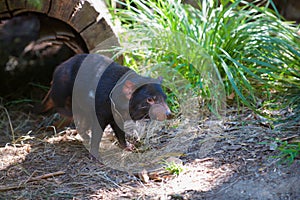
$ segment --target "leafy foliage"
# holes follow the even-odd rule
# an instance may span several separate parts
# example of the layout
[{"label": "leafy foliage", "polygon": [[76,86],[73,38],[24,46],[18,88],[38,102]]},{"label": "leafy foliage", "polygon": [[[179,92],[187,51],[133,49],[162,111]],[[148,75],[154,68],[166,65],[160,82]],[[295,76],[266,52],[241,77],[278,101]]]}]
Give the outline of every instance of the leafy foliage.
[{"label": "leafy foliage", "polygon": [[[168,77],[173,70],[178,72],[189,82],[189,86],[201,90],[200,95],[208,99],[219,99],[234,93],[237,100],[256,111],[262,112],[264,108],[260,103],[273,101],[280,107],[290,105],[290,99],[281,94],[299,94],[300,86],[300,38],[297,34],[297,27],[289,22],[284,22],[275,11],[268,8],[274,6],[271,0],[263,7],[256,4],[260,1],[249,2],[240,0],[236,1],[223,0],[219,5],[217,1],[209,0],[198,1],[199,9],[183,4],[179,1],[169,0],[148,1],[144,0],[132,0],[125,3],[125,9],[118,10],[116,16],[126,30],[124,39],[125,43],[122,53],[127,52],[129,65],[137,66],[141,64],[141,60],[146,61],[142,64],[150,66],[154,69],[159,69],[161,74]],[[227,93],[221,93],[223,82]],[[299,103],[299,97],[296,102]]]}]

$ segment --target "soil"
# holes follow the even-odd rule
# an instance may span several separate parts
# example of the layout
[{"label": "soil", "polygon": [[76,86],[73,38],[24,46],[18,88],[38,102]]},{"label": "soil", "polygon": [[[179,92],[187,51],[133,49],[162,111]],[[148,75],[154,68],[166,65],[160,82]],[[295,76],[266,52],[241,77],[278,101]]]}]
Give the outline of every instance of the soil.
[{"label": "soil", "polygon": [[[195,127],[198,131],[197,135],[184,155],[171,157],[173,161],[177,163],[183,170],[178,176],[163,168],[152,171],[142,171],[138,173],[130,173],[111,168],[93,159],[80,140],[74,128],[67,128],[63,130],[57,130],[53,127],[48,126],[57,115],[41,116],[35,116],[26,112],[26,105],[21,108],[17,106],[11,106],[7,108],[1,106],[0,159],[0,199],[179,199],[273,199],[300,199],[300,161],[298,157],[291,165],[285,163],[279,164],[279,158],[273,157],[280,153],[274,148],[274,138],[299,138],[300,124],[282,123],[274,126],[250,111],[245,111],[241,113],[231,110],[221,123],[207,120],[202,122]],[[15,138],[11,137],[13,132]]]}]

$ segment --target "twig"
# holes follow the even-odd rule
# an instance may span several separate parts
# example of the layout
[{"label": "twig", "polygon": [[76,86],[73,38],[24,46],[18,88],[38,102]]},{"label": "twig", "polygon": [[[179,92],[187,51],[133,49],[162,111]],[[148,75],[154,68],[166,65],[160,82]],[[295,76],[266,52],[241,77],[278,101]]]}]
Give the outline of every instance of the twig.
[{"label": "twig", "polygon": [[0,187],[0,192],[9,191],[7,190],[21,189],[25,187],[25,185],[12,185],[8,186]]},{"label": "twig", "polygon": [[57,171],[59,172],[50,173],[35,177],[29,179],[25,182],[30,182],[37,181],[42,179],[46,179],[51,177],[61,175],[66,173],[63,171]]},{"label": "twig", "polygon": [[57,171],[59,172],[50,173],[35,177],[29,179],[23,183],[19,184],[6,186],[2,187],[0,185],[0,192],[8,191],[9,190],[20,189],[24,188],[26,183],[36,181],[38,181],[42,179],[46,179],[54,176],[58,176],[66,173],[63,171]]}]

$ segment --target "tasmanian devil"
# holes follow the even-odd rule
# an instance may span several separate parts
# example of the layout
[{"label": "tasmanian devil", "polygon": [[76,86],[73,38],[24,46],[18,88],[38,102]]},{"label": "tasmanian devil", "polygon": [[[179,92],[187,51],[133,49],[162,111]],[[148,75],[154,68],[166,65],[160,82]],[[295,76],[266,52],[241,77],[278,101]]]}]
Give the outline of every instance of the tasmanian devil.
[{"label": "tasmanian devil", "polygon": [[[168,117],[171,113],[165,101],[167,97],[164,93],[161,86],[161,78],[156,79],[140,76],[131,69],[114,62],[110,59],[104,56],[96,54],[78,54],[58,66],[54,72],[50,90],[42,102],[43,106],[42,112],[45,112],[53,108],[62,115],[71,119],[74,118],[76,126],[81,126],[84,131],[87,127],[92,129],[90,144],[90,150],[93,155],[98,155],[99,145],[102,136],[102,132],[108,124],[111,126],[118,140],[120,147],[128,150],[132,150],[133,146],[125,141],[125,133],[123,130],[125,120],[138,120],[149,117],[150,109],[156,107],[152,110],[159,110],[158,116],[166,116],[157,118],[157,120],[162,120]],[[99,126],[100,130],[96,128]]]}]

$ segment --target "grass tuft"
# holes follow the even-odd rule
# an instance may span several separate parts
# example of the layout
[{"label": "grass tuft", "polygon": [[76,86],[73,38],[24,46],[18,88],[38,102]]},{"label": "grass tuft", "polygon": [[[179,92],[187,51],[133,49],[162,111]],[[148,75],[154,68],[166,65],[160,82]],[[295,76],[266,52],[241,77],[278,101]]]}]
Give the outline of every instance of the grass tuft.
[{"label": "grass tuft", "polygon": [[[148,1],[144,0],[132,0],[125,3],[120,2],[125,8],[116,11],[115,16],[121,23],[125,31],[122,38],[123,46],[121,53],[125,53],[125,63],[132,66],[140,71],[150,71],[140,66],[149,66],[153,69],[159,69],[159,74],[167,77],[168,85],[176,80],[175,73],[179,74],[178,79],[183,77],[187,88],[193,88],[193,95],[200,96],[210,103],[204,104],[214,110],[220,111],[223,106],[224,99],[234,93],[236,101],[245,105],[255,111],[268,117],[272,117],[263,112],[264,107],[262,103],[271,101],[281,96],[276,103],[281,108],[291,103],[288,98],[283,98],[282,94],[292,94],[292,91],[300,92],[300,42],[300,38],[297,34],[298,27],[291,23],[283,21],[271,0],[264,5],[260,5],[258,1],[249,2],[240,0],[236,1],[223,0],[219,5],[216,1],[209,0],[199,1],[198,5],[200,9],[181,3],[181,1],[167,0]],[[280,104],[283,100],[287,104]],[[272,11],[269,7],[273,7]]]}]

